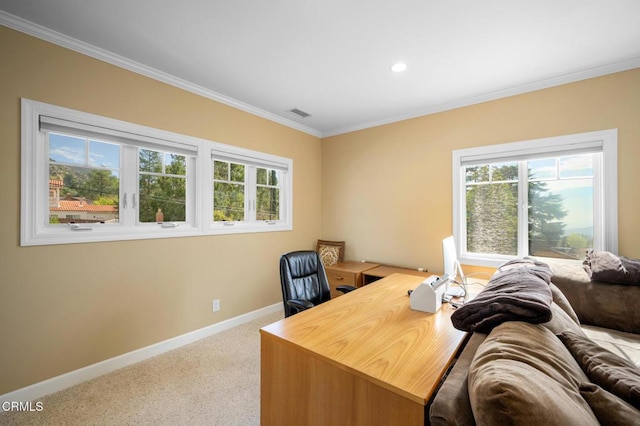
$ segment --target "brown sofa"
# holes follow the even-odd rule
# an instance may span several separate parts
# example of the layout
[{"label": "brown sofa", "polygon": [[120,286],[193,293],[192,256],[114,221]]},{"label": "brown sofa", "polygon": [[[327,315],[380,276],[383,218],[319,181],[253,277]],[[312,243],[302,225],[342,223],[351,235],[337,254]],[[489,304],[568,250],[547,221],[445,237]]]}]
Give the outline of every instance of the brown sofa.
[{"label": "brown sofa", "polygon": [[624,285],[592,281],[580,263],[552,264],[552,319],[545,324],[533,324],[517,321],[508,321],[494,328],[489,334],[473,333],[439,389],[429,408],[429,418],[432,425],[515,424],[542,424],[546,426],[574,424],[640,424],[640,375],[640,285]]}]

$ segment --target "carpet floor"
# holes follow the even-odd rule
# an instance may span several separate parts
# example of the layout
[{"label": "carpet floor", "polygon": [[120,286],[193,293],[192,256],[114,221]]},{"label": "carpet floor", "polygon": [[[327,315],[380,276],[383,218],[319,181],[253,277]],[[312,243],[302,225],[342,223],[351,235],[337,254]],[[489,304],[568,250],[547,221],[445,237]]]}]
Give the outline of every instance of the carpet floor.
[{"label": "carpet floor", "polygon": [[160,355],[41,398],[43,410],[39,412],[6,412],[0,414],[0,425],[230,425],[247,426],[260,424],[260,343],[259,328],[283,318],[283,313],[274,313]]}]

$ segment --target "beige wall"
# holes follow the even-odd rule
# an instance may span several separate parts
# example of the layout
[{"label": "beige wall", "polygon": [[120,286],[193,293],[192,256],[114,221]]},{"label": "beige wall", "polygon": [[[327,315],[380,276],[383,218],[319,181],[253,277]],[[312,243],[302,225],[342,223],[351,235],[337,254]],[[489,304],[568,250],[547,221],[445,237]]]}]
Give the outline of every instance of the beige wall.
[{"label": "beige wall", "polygon": [[424,266],[433,271],[442,271],[441,239],[452,233],[452,189],[451,152],[457,149],[614,128],[618,128],[619,232],[619,254],[640,258],[640,188],[640,68],[629,71],[413,119],[324,139],[322,143],[323,192],[322,203],[322,230],[324,238],[344,239],[347,243],[346,257],[414,266]]},{"label": "beige wall", "polygon": [[[278,267],[279,254],[289,250],[313,247],[320,233],[321,141],[317,138],[8,29],[0,26],[0,146],[2,150],[0,157],[0,305],[0,395],[55,376],[281,301]],[[294,162],[294,231],[287,232],[31,247],[19,247],[20,199],[20,101],[21,97],[291,158]],[[213,313],[211,307],[213,298],[221,299],[221,312]]]},{"label": "beige wall", "polygon": [[[619,253],[640,258],[639,190],[640,172],[640,70],[635,70],[321,140],[229,107],[13,31],[0,26],[0,147],[0,187],[3,201],[0,210],[0,394],[281,301],[277,265],[278,256],[287,250],[312,247],[317,237],[347,240],[346,257],[440,270],[442,262],[440,240],[451,233],[451,150],[461,148],[612,128],[619,129]],[[294,158],[294,231],[288,232],[19,248],[20,196],[20,96],[184,134]],[[211,313],[211,301],[216,297],[222,300],[222,311]]]}]

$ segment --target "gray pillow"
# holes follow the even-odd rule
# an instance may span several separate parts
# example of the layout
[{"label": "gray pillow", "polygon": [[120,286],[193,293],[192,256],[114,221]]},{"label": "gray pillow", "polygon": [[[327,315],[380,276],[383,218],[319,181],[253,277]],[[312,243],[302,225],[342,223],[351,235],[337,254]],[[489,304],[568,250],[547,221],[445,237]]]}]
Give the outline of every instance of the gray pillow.
[{"label": "gray pillow", "polygon": [[606,251],[598,251],[591,249],[587,251],[586,258],[583,263],[584,268],[592,280],[597,281],[622,284],[640,284],[640,260],[626,258],[622,256],[618,256]]}]

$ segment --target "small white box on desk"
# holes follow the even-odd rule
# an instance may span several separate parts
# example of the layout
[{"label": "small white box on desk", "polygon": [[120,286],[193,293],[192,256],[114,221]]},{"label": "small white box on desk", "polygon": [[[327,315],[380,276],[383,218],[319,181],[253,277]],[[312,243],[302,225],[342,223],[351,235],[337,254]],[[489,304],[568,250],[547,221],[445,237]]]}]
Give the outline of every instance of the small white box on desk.
[{"label": "small white box on desk", "polygon": [[433,275],[424,280],[418,287],[411,292],[410,297],[410,307],[414,310],[432,313],[436,313],[441,306],[443,296],[447,289],[447,285],[448,279]]}]

